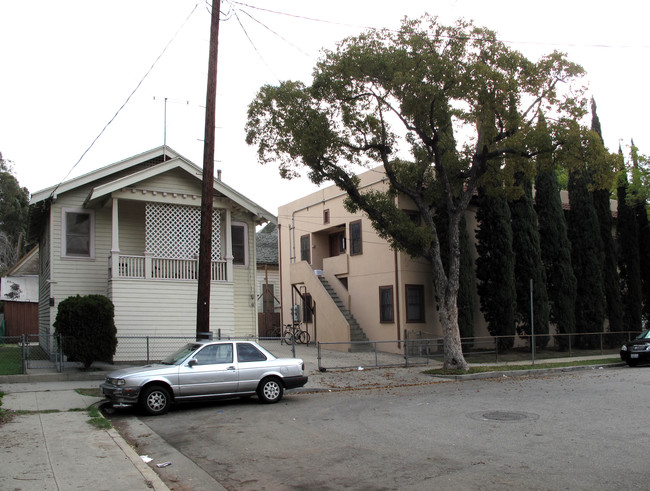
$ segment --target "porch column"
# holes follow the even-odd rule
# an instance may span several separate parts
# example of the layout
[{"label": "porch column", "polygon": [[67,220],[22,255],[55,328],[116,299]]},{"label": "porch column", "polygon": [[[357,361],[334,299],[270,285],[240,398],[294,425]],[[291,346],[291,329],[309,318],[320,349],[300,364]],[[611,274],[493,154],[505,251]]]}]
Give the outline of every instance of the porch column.
[{"label": "porch column", "polygon": [[231,229],[232,221],[231,211],[226,209],[226,222],[225,226],[226,246],[225,256],[226,264],[226,281],[233,282],[233,263],[232,240],[232,233]]},{"label": "porch column", "polygon": [[111,223],[112,225],[111,236],[112,240],[111,245],[111,263],[112,277],[115,278],[120,276],[119,267],[119,257],[120,253],[119,244],[119,213],[118,198],[113,197],[112,200],[112,219]]}]

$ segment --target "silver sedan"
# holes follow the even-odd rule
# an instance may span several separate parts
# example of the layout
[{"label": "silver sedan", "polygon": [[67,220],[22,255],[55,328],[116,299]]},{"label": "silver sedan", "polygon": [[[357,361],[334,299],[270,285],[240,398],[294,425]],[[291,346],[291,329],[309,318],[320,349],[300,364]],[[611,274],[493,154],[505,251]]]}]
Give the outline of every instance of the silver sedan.
[{"label": "silver sedan", "polygon": [[256,394],[262,403],[274,403],[280,401],[284,390],[305,386],[309,378],[304,374],[304,361],[296,358],[277,358],[257,343],[250,341],[198,341],[188,344],[158,364],[122,369],[109,373],[104,383],[100,387],[103,395],[115,406],[132,405],[138,404],[151,415],[159,415],[167,412],[172,403],[221,397],[247,397]]}]

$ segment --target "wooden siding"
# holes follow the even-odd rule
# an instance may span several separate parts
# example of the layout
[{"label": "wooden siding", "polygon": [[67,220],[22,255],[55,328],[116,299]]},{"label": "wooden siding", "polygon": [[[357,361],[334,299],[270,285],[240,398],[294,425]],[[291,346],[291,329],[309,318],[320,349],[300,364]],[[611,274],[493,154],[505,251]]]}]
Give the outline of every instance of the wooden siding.
[{"label": "wooden siding", "polygon": [[[197,282],[174,282],[121,279],[111,281],[111,297],[115,306],[115,321],[119,336],[149,335],[154,336],[194,336],[196,331]],[[219,328],[222,336],[234,336],[234,306],[232,285],[211,283],[211,331],[216,335]]]},{"label": "wooden siding", "polygon": [[39,335],[46,335],[50,334],[50,325],[51,309],[49,302],[51,291],[49,280],[50,279],[51,257],[50,225],[49,223],[44,226],[43,234],[39,243],[39,260],[40,264],[39,269],[39,310],[38,314],[39,330]]},{"label": "wooden siding", "polygon": [[31,335],[35,335],[39,334],[38,316],[39,306],[37,302],[20,302],[4,301],[5,324],[6,328],[5,335],[9,337],[16,336],[21,336],[22,334]]},{"label": "wooden siding", "polygon": [[187,174],[184,170],[179,169],[175,169],[139,183],[135,186],[139,189],[145,189],[153,191],[162,192],[193,195],[198,197],[198,205],[200,205],[201,189],[201,181],[193,178]]},{"label": "wooden siding", "polygon": [[119,199],[118,203],[119,217],[119,250],[122,255],[135,255],[142,256],[145,250],[145,209],[146,203],[141,201],[133,201],[125,199]]},{"label": "wooden siding", "polygon": [[233,279],[235,287],[234,295],[235,309],[235,330],[236,336],[253,336],[257,335],[257,319],[255,277],[256,266],[255,241],[255,225],[250,218],[239,213],[233,213],[232,221],[247,223],[248,235],[248,264],[245,266],[233,266]]}]

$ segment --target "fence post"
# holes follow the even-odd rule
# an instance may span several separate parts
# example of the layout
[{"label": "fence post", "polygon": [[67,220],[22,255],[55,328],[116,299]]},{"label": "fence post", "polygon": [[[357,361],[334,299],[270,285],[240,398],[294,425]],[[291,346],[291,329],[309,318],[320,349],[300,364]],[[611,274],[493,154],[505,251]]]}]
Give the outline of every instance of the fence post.
[{"label": "fence post", "polygon": [[146,363],[149,364],[150,362],[150,349],[149,336],[146,336]]},{"label": "fence post", "polygon": [[404,329],[404,350],[405,356],[404,354],[405,360],[405,366],[408,367],[409,365],[409,359],[408,340],[408,331]]},{"label": "fence post", "polygon": [[317,342],[317,353],[318,367],[319,371],[323,371],[322,367],[321,358],[321,343],[319,342]]},{"label": "fence post", "polygon": [[26,352],[25,335],[25,334],[21,334],[21,357],[22,373],[25,374],[27,373]]},{"label": "fence post", "polygon": [[57,359],[58,357],[57,364],[58,372],[63,372],[64,370],[63,353],[63,338],[60,334],[56,339],[57,346],[56,355]]},{"label": "fence post", "polygon": [[600,343],[600,354],[602,357],[603,353],[603,332],[599,333]]}]

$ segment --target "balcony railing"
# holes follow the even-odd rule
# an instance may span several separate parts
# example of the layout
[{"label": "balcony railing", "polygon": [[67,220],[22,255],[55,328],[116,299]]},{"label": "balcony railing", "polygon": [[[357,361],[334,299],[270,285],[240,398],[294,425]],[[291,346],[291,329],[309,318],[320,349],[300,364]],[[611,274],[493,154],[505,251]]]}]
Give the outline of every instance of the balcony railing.
[{"label": "balcony railing", "polygon": [[[118,255],[117,263],[112,276],[116,278],[166,279],[167,280],[198,280],[198,259],[184,259],[162,258],[146,256]],[[211,261],[211,281],[227,281],[227,260]],[[111,261],[111,265],[116,264]]]}]

